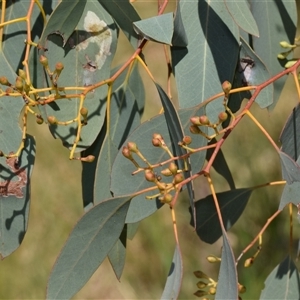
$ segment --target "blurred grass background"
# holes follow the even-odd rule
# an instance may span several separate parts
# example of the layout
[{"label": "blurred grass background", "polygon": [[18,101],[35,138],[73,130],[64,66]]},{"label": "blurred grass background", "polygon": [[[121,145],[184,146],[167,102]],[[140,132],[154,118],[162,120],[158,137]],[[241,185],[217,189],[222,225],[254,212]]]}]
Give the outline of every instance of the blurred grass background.
[{"label": "blurred grass background", "polygon": [[[44,299],[47,281],[55,260],[74,225],[83,214],[80,183],[81,169],[80,163],[68,160],[68,153],[59,140],[54,140],[48,130],[47,126],[37,126],[32,119],[29,123],[29,132],[36,137],[37,147],[36,161],[32,177],[32,192],[29,225],[22,245],[12,255],[0,262],[0,299]],[[74,299],[160,299],[173,255],[174,241],[171,218],[168,206],[163,208],[142,222],[134,241],[128,241],[126,263],[124,272],[120,283],[116,279],[108,261],[105,261]],[[280,180],[281,174],[279,159],[272,147],[253,123],[245,117],[227,140],[223,149],[235,180],[237,187],[248,187],[274,180]],[[263,248],[252,267],[247,269],[239,265],[239,282],[247,286],[247,292],[243,295],[243,299],[258,299],[265,279],[274,267],[284,259],[288,252],[289,236],[288,212],[286,208],[279,217],[271,224],[263,238]],[[184,275],[180,299],[197,299],[193,294],[197,289],[196,284],[198,280],[192,273],[196,270],[202,270],[216,280],[219,266],[205,261],[208,254],[220,255],[221,241],[211,245],[201,242],[189,224],[188,202],[181,200],[176,207],[179,234],[184,260]],[[269,216],[277,210],[282,187],[269,187],[254,191],[243,215],[233,227],[229,234],[236,256],[248,245],[264,224]],[[298,102],[293,83],[289,81],[277,106],[272,113],[254,106],[252,112],[277,142],[282,127],[291,110]],[[144,52],[148,66],[159,83],[166,89],[167,70],[164,60],[163,46],[149,43]],[[146,119],[156,114],[160,108],[160,104],[155,87],[145,73],[141,70],[147,92]],[[154,16],[158,10],[156,1],[145,1],[139,0],[135,6],[143,18]],[[122,37],[119,44],[114,67],[130,58],[131,50],[127,41]],[[199,200],[208,193],[208,187],[203,177],[194,183]],[[213,172],[213,181],[218,192],[229,189],[224,179]],[[295,250],[300,233],[300,226],[296,221],[294,225],[295,241]],[[255,253],[255,246],[241,261]],[[222,88],[216,87],[216,93]],[[173,95],[176,102],[176,90]],[[173,10],[170,4],[169,11]]]}]

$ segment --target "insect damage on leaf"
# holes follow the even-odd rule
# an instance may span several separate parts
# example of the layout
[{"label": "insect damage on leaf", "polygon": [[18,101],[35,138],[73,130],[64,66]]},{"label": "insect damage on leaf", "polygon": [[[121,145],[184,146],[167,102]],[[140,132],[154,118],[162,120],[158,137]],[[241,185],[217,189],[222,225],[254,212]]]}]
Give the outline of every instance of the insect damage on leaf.
[{"label": "insect damage on leaf", "polygon": [[[24,194],[22,189],[26,186],[27,180],[27,174],[25,168],[19,168],[16,162],[16,157],[11,157],[6,159],[6,165],[10,168],[10,172],[7,167],[1,164],[0,165],[0,197],[3,197],[14,196],[18,198],[24,198]],[[17,180],[13,180],[13,178],[17,178]],[[5,175],[2,173],[6,173]],[[14,153],[9,153],[12,154]]]},{"label": "insect damage on leaf", "polygon": [[102,20],[100,20],[98,16],[92,11],[88,11],[84,19],[84,29],[87,33],[87,35],[76,47],[77,50],[80,51],[87,49],[88,45],[91,43],[96,43],[99,47],[99,52],[95,54],[95,62],[97,69],[101,69],[110,53],[110,49],[112,41],[112,33],[107,24]]}]

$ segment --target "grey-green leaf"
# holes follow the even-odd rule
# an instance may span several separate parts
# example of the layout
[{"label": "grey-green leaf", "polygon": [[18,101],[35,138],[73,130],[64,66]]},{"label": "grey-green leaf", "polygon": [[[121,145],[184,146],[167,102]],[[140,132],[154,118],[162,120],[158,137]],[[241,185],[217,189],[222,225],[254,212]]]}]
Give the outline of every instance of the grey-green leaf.
[{"label": "grey-green leaf", "polygon": [[235,22],[241,29],[250,34],[259,37],[259,31],[255,20],[249,8],[249,3],[245,0],[237,0],[233,1],[229,0],[225,0],[225,3],[228,10],[230,14]]},{"label": "grey-green leaf", "polygon": [[295,162],[292,158],[285,153],[281,151],[279,151],[280,160],[282,169],[282,175],[283,179],[287,181],[288,184],[292,184],[294,182],[300,182],[300,170],[299,161]]},{"label": "grey-green leaf", "polygon": [[300,153],[300,139],[299,135],[300,129],[300,106],[298,103],[297,106],[293,108],[292,112],[289,117],[282,131],[280,136],[280,140],[282,144],[282,146],[281,150],[291,157],[292,159],[296,160],[298,157]]},{"label": "grey-green leaf", "polygon": [[[210,195],[205,198],[195,202],[196,218],[196,227],[191,219],[191,225],[196,228],[197,235],[205,242],[212,244],[218,240],[222,235],[222,229],[219,223],[219,219],[216,210],[212,195]],[[228,230],[232,227],[239,218],[243,212],[247,204],[251,194],[252,190],[250,189],[243,188],[241,189],[231,190],[225,192],[217,193],[217,197],[221,212],[225,229]]]},{"label": "grey-green leaf", "polygon": [[68,0],[62,0],[56,7],[48,20],[41,37],[40,42],[43,46],[49,34],[55,33],[60,35],[63,39],[63,46],[65,45],[68,39],[72,34],[80,19],[84,10],[87,0],[75,0],[71,2]]},{"label": "grey-green leaf", "polygon": [[[286,41],[293,44],[296,32],[297,14],[296,1],[282,0],[284,1],[251,1],[251,10],[260,31],[260,38],[253,37],[253,48],[255,52],[262,60],[270,72],[271,76],[273,76],[283,70],[286,62],[285,60],[278,60],[277,56],[282,50],[279,44],[282,41]],[[276,104],[287,77],[283,77],[275,82],[274,83],[274,100],[271,108],[275,107]]]},{"label": "grey-green leaf", "polygon": [[282,193],[278,210],[282,210],[287,204],[292,203],[297,206],[299,205],[300,201],[299,197],[300,193],[300,182],[294,182],[291,184],[286,184]]},{"label": "grey-green leaf", "polygon": [[[232,81],[238,57],[239,46],[238,43],[239,37],[238,28],[234,23],[227,11],[223,1],[197,1],[181,0],[179,4],[180,14],[188,42],[187,48],[177,47],[171,47],[172,59],[172,64],[178,89],[179,103],[181,108],[191,107],[201,103],[221,89],[221,83],[226,80]],[[214,101],[206,107],[207,114],[212,121],[218,114],[224,108],[221,101]]]},{"label": "grey-green leaf", "polygon": [[109,199],[95,206],[82,217],[74,228],[69,237],[56,262],[53,269],[48,282],[47,295],[47,299],[69,299],[81,289],[103,261],[118,239],[122,231],[129,204],[131,197],[124,197]]},{"label": "grey-green leaf", "polygon": [[16,158],[1,158],[0,161],[1,172],[0,179],[0,257],[5,258],[19,247],[26,233],[28,223],[30,199],[30,178],[33,167],[35,156],[35,142],[33,137],[26,135],[25,146],[17,163]]},{"label": "grey-green leaf", "polygon": [[171,44],[174,28],[173,17],[173,13],[168,13],[164,14],[139,21],[133,23],[134,28],[139,35],[151,41],[172,45]]},{"label": "grey-green leaf", "polygon": [[[183,148],[178,145],[178,142],[183,140],[184,134],[182,126],[177,112],[173,104],[169,98],[161,87],[161,86],[156,83],[156,87],[160,96],[161,101],[164,109],[164,113],[170,137],[172,143],[173,153],[176,156],[182,156],[188,152]],[[184,174],[185,178],[189,178],[192,175],[190,171],[191,169],[189,162],[189,160],[186,160],[186,164],[183,160],[177,160],[176,163],[181,170],[185,170]],[[194,191],[192,182],[190,181],[187,185],[189,197],[190,206],[193,212],[193,216],[195,216],[194,209]]]},{"label": "grey-green leaf", "polygon": [[180,248],[178,244],[176,244],[171,266],[169,272],[166,284],[165,285],[163,293],[161,297],[161,300],[177,299],[180,291],[183,274],[183,265]]},{"label": "grey-green leaf", "polygon": [[140,17],[136,11],[133,7],[128,1],[118,0],[109,0],[111,1],[103,0],[98,0],[107,11],[112,17],[124,33],[127,38],[135,50],[138,45],[139,37],[135,31],[132,24],[135,22],[140,20]]},{"label": "grey-green leaf", "polygon": [[238,299],[238,282],[237,275],[236,264],[232,249],[229,243],[226,232],[222,227],[223,241],[220,270],[219,273],[217,289],[215,297],[215,300],[234,299]]},{"label": "grey-green leaf", "polygon": [[262,291],[260,296],[260,300],[269,299],[291,300],[292,299],[300,299],[300,287],[299,272],[295,264],[290,256],[287,256],[284,261],[283,261],[270,273],[265,282],[265,287]]},{"label": "grey-green leaf", "polygon": [[[116,49],[117,37],[117,28],[110,16],[97,1],[87,2],[82,16],[78,24],[78,28],[68,40],[64,48],[60,47],[61,39],[56,35],[50,35],[45,46],[49,49],[45,54],[48,58],[50,69],[54,69],[55,64],[60,61],[64,64],[64,68],[58,80],[58,86],[66,86],[81,87],[88,86],[105,79],[109,78],[111,63]],[[89,147],[95,140],[103,124],[105,118],[106,106],[107,86],[105,85],[90,92],[84,101],[83,106],[88,109],[87,125],[82,127],[80,139],[76,151],[82,151]],[[48,116],[55,116],[58,121],[67,121],[74,120],[78,115],[80,101],[79,97],[70,99],[63,99],[45,107]],[[75,138],[78,125],[78,120],[66,126],[56,125],[50,125],[50,129],[55,138],[59,138],[63,141],[63,145],[69,148],[73,145]],[[76,93],[80,94],[81,90],[75,90],[71,93]],[[91,65],[96,67],[91,69]]]}]

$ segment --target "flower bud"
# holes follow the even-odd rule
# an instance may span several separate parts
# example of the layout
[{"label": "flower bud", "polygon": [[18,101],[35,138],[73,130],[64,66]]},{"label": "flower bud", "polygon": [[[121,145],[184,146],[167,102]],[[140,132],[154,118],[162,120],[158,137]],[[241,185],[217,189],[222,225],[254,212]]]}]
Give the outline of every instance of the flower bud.
[{"label": "flower bud", "polygon": [[177,184],[183,181],[184,179],[184,177],[182,173],[179,173],[175,175],[174,178],[174,184]]},{"label": "flower bud", "polygon": [[55,66],[55,69],[56,73],[60,73],[64,68],[64,67],[63,63],[59,62],[57,62]]},{"label": "flower bud", "polygon": [[229,115],[225,112],[220,112],[218,116],[220,122],[223,122],[227,120],[228,116]]},{"label": "flower bud", "polygon": [[194,271],[194,275],[198,278],[204,278],[209,279],[209,278],[204,272],[200,271]]},{"label": "flower bud", "polygon": [[0,83],[3,85],[7,86],[11,86],[10,82],[8,81],[7,77],[3,76],[1,76],[0,79]]},{"label": "flower bud", "polygon": [[190,122],[195,125],[201,125],[200,121],[198,116],[195,116],[190,118]]},{"label": "flower bud", "polygon": [[24,70],[20,69],[18,71],[19,76],[23,79],[26,80],[26,72]]},{"label": "flower bud", "polygon": [[202,297],[206,295],[208,295],[208,293],[207,292],[202,290],[199,290],[193,294],[197,297]]},{"label": "flower bud", "polygon": [[4,155],[3,151],[0,150],[0,157],[3,157]]},{"label": "flower bud", "polygon": [[80,114],[84,117],[87,117],[88,113],[88,109],[86,107],[82,107],[80,110]]},{"label": "flower bud", "polygon": [[166,195],[162,195],[164,196],[160,198],[160,201],[163,203],[170,203],[172,201],[173,197],[171,194],[164,194]]},{"label": "flower bud", "polygon": [[15,86],[16,89],[20,92],[22,92],[24,87],[22,78],[18,76],[16,79]]},{"label": "flower bud", "polygon": [[40,63],[45,67],[49,66],[48,65],[48,61],[47,57],[46,57],[43,55],[41,55],[39,59]]},{"label": "flower bud", "polygon": [[282,52],[277,55],[277,58],[282,60],[287,58],[287,55],[288,57],[291,52],[289,51],[286,52]]},{"label": "flower bud", "polygon": [[184,145],[188,145],[191,144],[192,140],[193,139],[189,136],[184,136],[183,140],[182,141]]},{"label": "flower bud", "polygon": [[197,125],[191,125],[189,128],[190,132],[194,134],[199,134],[201,131],[198,127]]},{"label": "flower bud", "polygon": [[162,176],[163,175],[169,177],[167,176],[172,176],[173,175],[170,169],[168,168],[167,168],[161,171]]},{"label": "flower bud", "polygon": [[131,142],[129,142],[128,141],[127,146],[130,152],[138,153],[136,152],[138,152],[138,148],[136,144],[137,143]]},{"label": "flower bud", "polygon": [[240,294],[241,292],[241,294],[246,292],[246,287],[238,283],[238,290]]},{"label": "flower bud", "polygon": [[40,125],[43,124],[44,121],[42,117],[39,115],[40,116],[36,116],[36,123]]},{"label": "flower bud", "polygon": [[81,159],[80,160],[84,162],[89,162],[90,163],[94,161],[95,160],[95,156],[91,155],[86,156],[88,157],[81,157]]},{"label": "flower bud", "polygon": [[285,68],[289,68],[293,66],[297,61],[298,60],[292,60],[288,61],[285,65]]},{"label": "flower bud", "polygon": [[205,115],[201,116],[200,115],[199,120],[202,125],[209,125],[210,123],[210,122],[207,116]]},{"label": "flower bud", "polygon": [[132,156],[130,150],[129,151],[128,147],[124,146],[122,150],[122,152],[123,156],[129,159],[132,159]]},{"label": "flower bud", "polygon": [[285,41],[281,41],[280,44],[281,47],[286,48],[294,48],[294,45],[292,45]]},{"label": "flower bud", "polygon": [[49,124],[54,125],[56,125],[58,122],[55,116],[48,116],[47,120]]},{"label": "flower bud", "polygon": [[230,91],[232,87],[231,83],[228,81],[224,81],[222,85],[222,88],[225,94],[228,94]]},{"label": "flower bud", "polygon": [[216,293],[216,288],[215,287],[211,287],[208,292],[209,292],[210,295],[215,295]]},{"label": "flower bud", "polygon": [[168,169],[172,172],[173,175],[177,174],[178,167],[177,166],[174,162],[171,162],[169,165]]},{"label": "flower bud", "polygon": [[145,179],[150,182],[154,182],[156,179],[156,177],[153,171],[149,169],[146,169],[145,172]]},{"label": "flower bud", "polygon": [[212,255],[211,255],[207,257],[207,260],[211,263],[219,262],[222,260],[220,258]]},{"label": "flower bud", "polygon": [[197,283],[197,287],[200,289],[202,289],[206,287],[207,285],[208,284],[202,281],[200,281]]},{"label": "flower bud", "polygon": [[253,264],[254,260],[252,257],[250,259],[249,257],[246,261],[245,259],[244,266],[245,267],[249,267]]}]

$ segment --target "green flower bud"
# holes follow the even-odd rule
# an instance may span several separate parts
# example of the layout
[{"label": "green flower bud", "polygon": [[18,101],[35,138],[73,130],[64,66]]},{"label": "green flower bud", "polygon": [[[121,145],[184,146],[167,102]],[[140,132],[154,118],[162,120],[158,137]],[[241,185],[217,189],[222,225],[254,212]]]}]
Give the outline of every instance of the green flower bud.
[{"label": "green flower bud", "polygon": [[26,80],[26,72],[24,70],[20,69],[18,71],[19,76],[23,79]]},{"label": "green flower bud", "polygon": [[199,290],[193,294],[197,297],[202,297],[206,295],[208,295],[208,293],[207,292],[202,290]]},{"label": "green flower bud", "polygon": [[281,47],[286,48],[294,48],[294,45],[292,45],[285,41],[281,41],[280,44]]},{"label": "green flower bud", "polygon": [[58,124],[58,121],[55,116],[48,116],[47,120],[49,124],[54,125]]},{"label": "green flower bud", "polygon": [[179,173],[175,175],[174,178],[174,184],[177,184],[183,181],[184,179],[184,177],[182,173]]},{"label": "green flower bud", "polygon": [[228,94],[230,91],[232,87],[231,83],[228,81],[224,81],[222,85],[222,88],[225,94]]},{"label": "green flower bud", "polygon": [[216,288],[215,287],[211,287],[208,292],[209,292],[210,295],[215,295],[216,293]]},{"label": "green flower bud", "polygon": [[248,258],[244,263],[244,267],[249,267],[253,264],[254,260],[252,257],[250,258]]},{"label": "green flower bud", "polygon": [[289,68],[293,66],[297,61],[298,60],[292,60],[288,61],[285,65],[285,68]]},{"label": "green flower bud", "polygon": [[0,79],[0,83],[3,85],[7,86],[11,86],[10,82],[8,81],[7,77],[3,76],[1,76]]},{"label": "green flower bud", "polygon": [[204,278],[209,279],[209,278],[204,272],[200,271],[194,271],[194,275],[198,278]]},{"label": "green flower bud", "polygon": [[238,283],[238,290],[240,294],[241,292],[241,294],[246,292],[246,287]]},{"label": "green flower bud", "polygon": [[84,117],[87,117],[88,113],[88,109],[86,107],[82,107],[80,110],[80,114]]},{"label": "green flower bud", "polygon": [[173,175],[169,168],[162,170],[161,173],[163,175],[169,177],[167,176],[172,176]]},{"label": "green flower bud", "polygon": [[43,124],[44,121],[42,117],[40,116],[36,116],[36,123],[40,125]]},{"label": "green flower bud", "polygon": [[160,201],[163,203],[170,203],[172,201],[173,197],[171,194],[167,194],[163,195],[163,197],[160,197]]},{"label": "green flower bud", "polygon": [[200,281],[197,283],[197,287],[200,289],[202,289],[206,287],[207,285],[208,284],[202,281]]},{"label": "green flower bud", "polygon": [[39,59],[40,63],[45,67],[48,67],[48,61],[47,57],[46,57],[43,55],[41,55]]},{"label": "green flower bud", "polygon": [[222,260],[220,258],[212,255],[211,255],[207,257],[207,260],[211,263],[219,262]]},{"label": "green flower bud", "polygon": [[173,175],[177,174],[178,169],[177,165],[173,162],[172,161],[169,165],[168,169],[172,172]]},{"label": "green flower bud", "polygon": [[18,76],[16,79],[15,86],[16,89],[20,92],[22,92],[24,88],[23,80],[22,78]]}]

